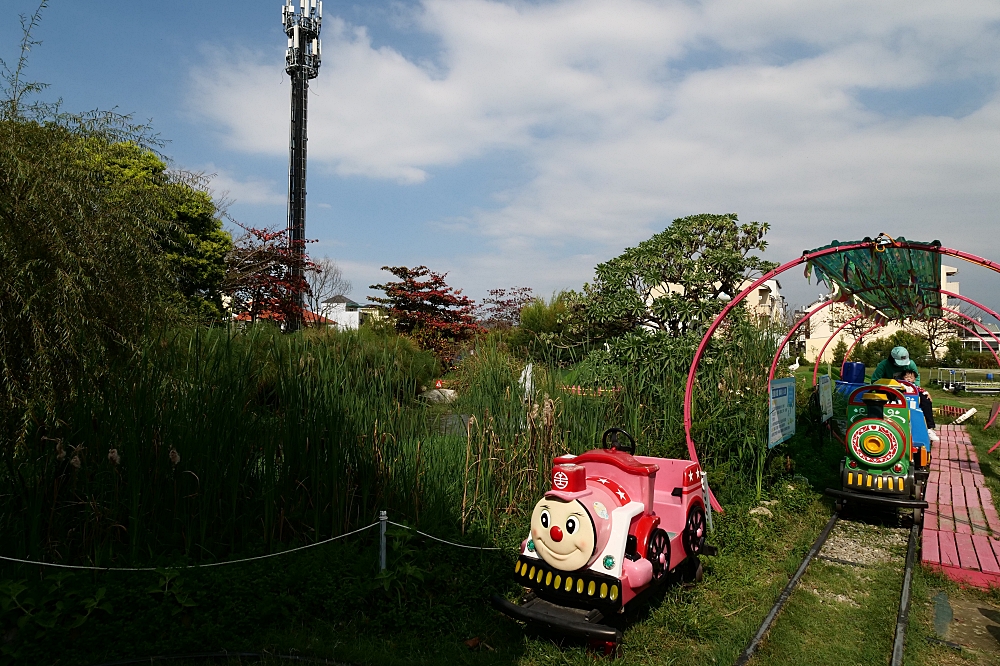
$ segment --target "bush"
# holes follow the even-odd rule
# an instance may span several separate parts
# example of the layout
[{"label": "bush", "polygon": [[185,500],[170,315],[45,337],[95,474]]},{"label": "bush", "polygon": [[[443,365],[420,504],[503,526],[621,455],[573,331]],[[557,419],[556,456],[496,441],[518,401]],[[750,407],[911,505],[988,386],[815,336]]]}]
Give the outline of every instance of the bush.
[{"label": "bush", "polygon": [[852,353],[851,360],[863,362],[867,367],[872,368],[884,359],[889,358],[890,352],[895,346],[901,346],[907,349],[912,360],[919,365],[931,354],[927,342],[915,335],[904,330],[900,330],[885,338],[877,338],[865,344],[859,344]]}]

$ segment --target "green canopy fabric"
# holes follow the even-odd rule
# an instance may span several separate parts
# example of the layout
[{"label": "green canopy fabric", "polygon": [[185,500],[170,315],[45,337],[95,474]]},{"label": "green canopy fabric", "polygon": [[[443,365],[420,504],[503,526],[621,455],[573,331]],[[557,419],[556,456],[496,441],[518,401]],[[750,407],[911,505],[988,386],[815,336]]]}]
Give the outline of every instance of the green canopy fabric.
[{"label": "green canopy fabric", "polygon": [[[857,300],[882,313],[890,320],[942,318],[941,303],[941,255],[934,250],[941,245],[938,241],[928,243],[909,241],[901,237],[894,240],[913,246],[922,246],[928,249],[896,247],[890,243],[874,243],[869,247],[828,254],[811,260],[806,271],[815,271],[817,278],[832,288],[835,283],[843,294],[853,295]],[[863,241],[842,242],[836,241],[809,252],[872,241],[867,238]]]}]

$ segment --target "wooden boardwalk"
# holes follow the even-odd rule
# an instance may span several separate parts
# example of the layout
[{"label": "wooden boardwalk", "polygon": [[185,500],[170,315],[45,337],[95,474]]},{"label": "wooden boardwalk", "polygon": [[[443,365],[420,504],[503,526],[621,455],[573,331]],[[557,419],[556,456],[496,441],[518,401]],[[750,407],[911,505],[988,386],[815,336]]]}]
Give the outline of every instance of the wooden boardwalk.
[{"label": "wooden boardwalk", "polygon": [[1000,521],[989,490],[985,484],[974,448],[963,426],[944,425],[937,428],[941,441],[933,445],[931,468],[925,495],[930,507],[925,512],[922,540],[921,561],[925,566],[942,572],[953,580],[983,588],[1000,587]]}]

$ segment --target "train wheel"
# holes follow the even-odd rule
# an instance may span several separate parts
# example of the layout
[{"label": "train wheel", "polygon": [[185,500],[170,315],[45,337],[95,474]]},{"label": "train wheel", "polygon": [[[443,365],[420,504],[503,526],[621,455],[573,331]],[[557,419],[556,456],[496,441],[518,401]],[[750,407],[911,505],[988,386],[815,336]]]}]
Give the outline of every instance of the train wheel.
[{"label": "train wheel", "polygon": [[668,535],[663,529],[657,529],[650,535],[647,550],[646,558],[651,562],[653,570],[653,579],[656,580],[660,578],[668,571],[670,563],[670,544]]},{"label": "train wheel", "polygon": [[689,509],[685,529],[683,535],[683,542],[685,550],[688,556],[695,556],[700,553],[704,545],[706,537],[706,523],[704,510],[699,504]]}]

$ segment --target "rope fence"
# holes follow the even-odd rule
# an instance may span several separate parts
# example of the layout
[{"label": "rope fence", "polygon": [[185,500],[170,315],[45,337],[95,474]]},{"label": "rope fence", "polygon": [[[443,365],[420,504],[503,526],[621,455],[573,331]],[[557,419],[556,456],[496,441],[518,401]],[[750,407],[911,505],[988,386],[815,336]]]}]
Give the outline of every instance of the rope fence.
[{"label": "rope fence", "polygon": [[0,561],[72,570],[105,571],[152,572],[166,570],[183,570],[207,568],[262,560],[289,554],[327,544],[365,531],[377,526],[380,528],[380,571],[384,571],[387,565],[386,546],[386,530],[388,524],[414,532],[419,535],[450,546],[467,549],[485,551],[498,551],[502,548],[474,546],[449,541],[415,529],[406,525],[388,520],[387,511],[380,511],[379,521],[344,534],[314,543],[275,553],[214,563],[179,566],[151,567],[100,567],[81,565],[69,565],[0,556]]}]

